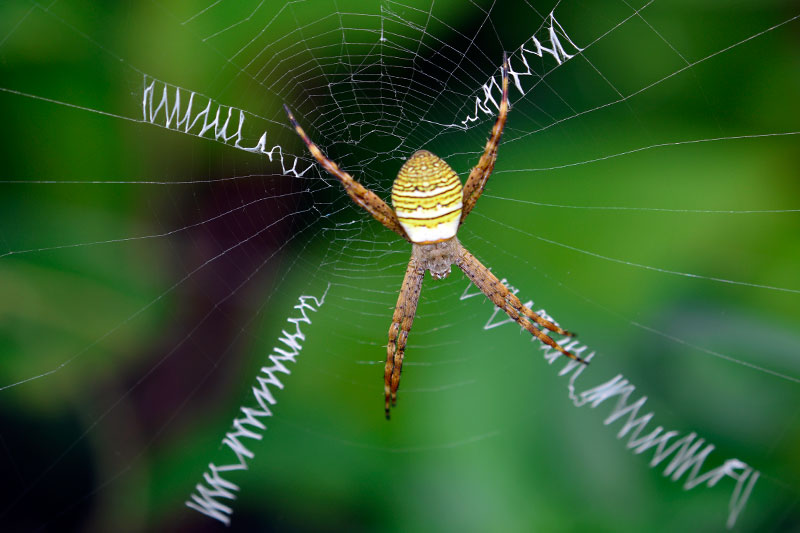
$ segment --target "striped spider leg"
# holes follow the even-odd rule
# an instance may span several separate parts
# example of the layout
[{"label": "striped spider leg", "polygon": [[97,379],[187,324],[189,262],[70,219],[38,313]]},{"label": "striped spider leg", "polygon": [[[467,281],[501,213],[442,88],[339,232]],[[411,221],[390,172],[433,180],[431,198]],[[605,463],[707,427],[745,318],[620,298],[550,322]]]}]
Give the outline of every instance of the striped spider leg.
[{"label": "striped spider leg", "polygon": [[587,362],[564,349],[538,327],[566,336],[572,334],[528,308],[460,243],[456,236],[459,227],[479,199],[494,167],[499,143],[508,113],[508,60],[504,53],[502,72],[502,96],[497,118],[478,164],[473,168],[463,188],[457,175],[445,161],[425,150],[416,151],[402,166],[392,188],[392,209],[376,195],[361,185],[324,155],[305,133],[286,106],[285,110],[293,127],[321,166],[340,180],[350,198],[385,226],[412,243],[412,250],[391,323],[384,374],[384,402],[386,419],[390,417],[390,408],[395,405],[408,336],[414,320],[425,271],[429,271],[434,279],[443,279],[449,275],[453,264],[457,265],[490,300],[535,337],[570,358],[583,363]]},{"label": "striped spider leg", "polygon": [[310,139],[298,123],[288,107],[284,104],[284,109],[292,126],[303,141],[312,155],[324,169],[339,180],[352,200],[372,215],[379,222],[405,239],[410,240],[404,229],[400,224],[394,211],[377,195],[353,179],[350,174],[340,169],[338,165],[323,155],[320,149]]}]

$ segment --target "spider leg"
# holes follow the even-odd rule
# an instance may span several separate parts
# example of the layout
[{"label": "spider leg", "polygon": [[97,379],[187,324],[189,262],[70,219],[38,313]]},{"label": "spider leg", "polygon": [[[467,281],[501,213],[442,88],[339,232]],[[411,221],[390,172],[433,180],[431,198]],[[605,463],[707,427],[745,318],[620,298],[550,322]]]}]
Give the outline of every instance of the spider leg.
[{"label": "spider leg", "polygon": [[350,198],[358,205],[367,211],[377,220],[386,227],[410,242],[409,238],[400,224],[394,211],[381,198],[358,182],[348,173],[340,169],[338,165],[326,157],[315,143],[313,143],[298,123],[288,107],[284,103],[284,108],[291,123],[297,133],[306,145],[311,154],[325,170],[337,178],[341,182]]},{"label": "spider leg", "polygon": [[390,419],[390,408],[395,405],[400,378],[404,354],[408,336],[414,319],[425,269],[420,268],[416,259],[412,256],[409,261],[404,280],[401,288],[389,331],[389,341],[387,347],[387,357],[385,367],[385,418]]},{"label": "spider leg", "polygon": [[497,306],[505,312],[514,320],[542,342],[552,347],[572,359],[588,365],[588,362],[564,349],[550,337],[535,326],[532,322],[536,322],[543,327],[563,335],[572,336],[572,334],[553,323],[541,317],[522,304],[520,300],[504,285],[476,258],[462,246],[460,246],[456,263],[479,289]]},{"label": "spider leg", "polygon": [[463,189],[461,224],[473,208],[481,195],[494,167],[497,156],[498,147],[507,117],[508,109],[508,80],[509,64],[505,52],[503,56],[502,79],[502,99],[498,111],[498,115],[482,155],[478,163],[472,170]]}]

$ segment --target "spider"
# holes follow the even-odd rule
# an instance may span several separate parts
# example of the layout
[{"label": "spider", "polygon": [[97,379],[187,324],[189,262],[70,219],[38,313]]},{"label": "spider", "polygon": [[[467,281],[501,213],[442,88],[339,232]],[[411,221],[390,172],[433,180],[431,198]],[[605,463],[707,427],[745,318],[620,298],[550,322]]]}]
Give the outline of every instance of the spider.
[{"label": "spider", "polygon": [[490,300],[535,337],[568,357],[584,364],[588,363],[564,349],[533,323],[564,336],[574,335],[535,313],[526,306],[459,242],[455,234],[477,202],[495,165],[499,143],[508,113],[508,60],[504,53],[502,71],[502,98],[496,121],[479,162],[472,170],[463,189],[458,176],[445,161],[425,149],[417,151],[403,164],[393,184],[391,197],[394,210],[374,193],[364,187],[323,154],[302,129],[288,107],[284,105],[289,121],[312,155],[324,169],[338,179],[351,199],[387,228],[395,232],[412,244],[412,251],[390,326],[384,375],[385,416],[389,420],[391,407],[395,407],[407,340],[415,315],[425,271],[429,271],[435,280],[446,278],[451,273],[451,265],[456,264],[466,275]]}]

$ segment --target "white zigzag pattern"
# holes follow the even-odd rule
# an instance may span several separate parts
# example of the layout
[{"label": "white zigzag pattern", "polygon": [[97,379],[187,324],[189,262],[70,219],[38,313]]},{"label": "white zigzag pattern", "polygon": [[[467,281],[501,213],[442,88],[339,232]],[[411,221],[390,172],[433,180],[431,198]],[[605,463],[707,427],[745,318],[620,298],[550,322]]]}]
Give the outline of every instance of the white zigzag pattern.
[{"label": "white zigzag pattern", "polygon": [[[277,160],[281,166],[281,174],[301,177],[313,166],[302,162],[297,156],[285,153],[279,144],[267,149],[267,131],[263,130],[254,146],[245,146],[241,144],[244,140],[243,132],[246,120],[250,116],[256,120],[260,118],[237,108],[221,104],[202,94],[175,86],[145,75],[142,94],[142,120],[154,125],[191,135],[216,141],[248,152],[264,154],[272,161]],[[298,170],[298,161],[307,166]]]}]

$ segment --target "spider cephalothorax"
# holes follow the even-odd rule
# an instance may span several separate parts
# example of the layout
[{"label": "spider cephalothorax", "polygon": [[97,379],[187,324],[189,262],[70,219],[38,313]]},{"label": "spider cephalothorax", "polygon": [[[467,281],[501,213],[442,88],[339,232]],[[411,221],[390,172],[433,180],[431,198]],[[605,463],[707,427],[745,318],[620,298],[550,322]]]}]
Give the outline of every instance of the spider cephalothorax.
[{"label": "spider cephalothorax", "polygon": [[488,298],[535,337],[569,357],[583,363],[587,363],[563,348],[533,324],[563,335],[573,335],[540,316],[527,307],[487,268],[462,246],[456,237],[457,230],[477,202],[494,167],[499,143],[508,112],[508,62],[504,54],[502,72],[503,94],[496,121],[479,162],[472,170],[463,188],[457,175],[445,161],[425,150],[417,151],[403,164],[393,185],[392,200],[394,210],[375,194],[364,187],[325,156],[303,131],[288,108],[284,106],[291,123],[314,157],[327,171],[339,179],[350,197],[385,226],[412,243],[412,252],[390,327],[384,376],[385,382],[385,414],[389,419],[390,407],[395,405],[407,339],[414,319],[425,270],[429,271],[434,279],[443,279],[449,275],[453,264],[457,265]]}]

